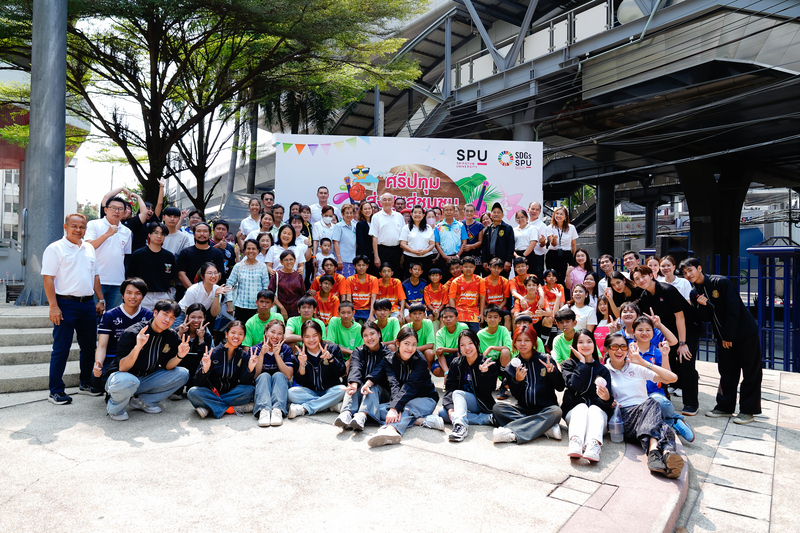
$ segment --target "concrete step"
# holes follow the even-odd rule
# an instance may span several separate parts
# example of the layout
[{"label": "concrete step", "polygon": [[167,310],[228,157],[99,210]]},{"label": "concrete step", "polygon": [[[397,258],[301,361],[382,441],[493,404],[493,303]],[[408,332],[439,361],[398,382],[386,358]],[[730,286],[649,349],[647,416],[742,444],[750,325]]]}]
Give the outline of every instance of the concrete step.
[{"label": "concrete step", "polygon": [[[49,363],[52,349],[52,344],[46,345],[18,346],[4,346],[0,347],[0,366],[5,365],[14,365],[44,363]],[[69,358],[70,361],[77,361],[79,357],[79,346],[76,342],[71,348]]]},{"label": "concrete step", "polygon": [[[0,333],[0,347],[19,346],[53,345],[52,328],[20,328],[11,330],[5,330]],[[75,340],[75,336],[73,336],[73,341]]]},{"label": "concrete step", "polygon": [[[52,330],[53,325],[46,314],[44,315],[0,315],[0,330],[5,330],[23,328],[47,328]],[[5,331],[0,331],[0,334],[5,334]]]},{"label": "concrete step", "polygon": [[[23,392],[40,390],[45,392],[49,387],[49,364],[45,363],[28,364],[0,366],[0,393]],[[79,383],[79,361],[68,361],[63,378],[66,387],[77,387]]]}]

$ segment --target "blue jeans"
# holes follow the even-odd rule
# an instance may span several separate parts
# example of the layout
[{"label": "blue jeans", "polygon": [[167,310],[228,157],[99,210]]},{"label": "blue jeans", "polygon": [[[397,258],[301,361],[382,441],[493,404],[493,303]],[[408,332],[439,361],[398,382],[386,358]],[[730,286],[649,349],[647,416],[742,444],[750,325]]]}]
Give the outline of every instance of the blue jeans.
[{"label": "blue jeans", "polygon": [[105,309],[109,310],[119,306],[123,303],[122,295],[120,292],[120,285],[101,285],[102,293],[105,300]]},{"label": "blue jeans", "polygon": [[63,377],[72,343],[73,336],[75,333],[80,349],[80,386],[89,386],[91,381],[97,332],[97,319],[94,300],[81,303],[77,301],[62,298],[57,300],[57,304],[61,311],[62,317],[60,325],[53,327],[53,336],[54,340],[51,355],[49,374],[49,389],[51,394],[62,393],[66,390]]},{"label": "blue jeans", "polygon": [[[480,425],[490,425],[490,413],[482,413],[479,404],[475,395],[465,391],[457,390],[453,392],[452,398],[454,406],[453,409],[454,412],[452,421],[453,425],[460,424],[467,426],[471,424]],[[446,409],[442,408],[438,414],[447,422],[451,422],[449,415]]]},{"label": "blue jeans", "polygon": [[[436,406],[437,402],[431,398],[425,397],[415,398],[409,401],[402,412],[400,421],[389,425],[396,429],[400,435],[403,435],[407,428],[413,424],[419,418],[423,418],[433,413]],[[380,421],[385,423],[386,417],[390,408],[389,403],[380,404],[379,411]]]},{"label": "blue jeans", "polygon": [[212,390],[205,387],[192,387],[187,393],[187,397],[191,403],[195,408],[200,407],[207,408],[215,418],[221,418],[229,406],[238,406],[247,404],[253,401],[255,389],[252,385],[245,385],[239,384],[231,390],[223,394],[218,397]]},{"label": "blue jeans", "polygon": [[372,385],[370,394],[365,396],[361,395],[361,387],[357,388],[355,392],[352,396],[346,393],[344,395],[342,412],[348,411],[352,414],[359,412],[365,413],[375,420],[376,422],[381,423],[379,408],[380,404],[389,401],[390,397],[389,391],[378,385]]},{"label": "blue jeans", "polygon": [[265,410],[270,411],[275,408],[280,409],[285,416],[287,413],[288,381],[285,375],[278,371],[271,375],[267,373],[262,373],[256,378],[254,415],[257,417],[261,410]]},{"label": "blue jeans", "polygon": [[118,371],[112,374],[106,382],[105,389],[110,396],[107,406],[107,410],[110,415],[118,415],[125,412],[128,403],[133,396],[137,396],[142,401],[150,405],[155,405],[168,397],[186,383],[189,377],[189,371],[182,367],[176,367],[171,370],[160,369],[151,374],[139,378],[127,372]]},{"label": "blue jeans", "polygon": [[334,406],[343,399],[345,387],[344,385],[336,385],[326,390],[320,391],[316,391],[300,386],[291,387],[288,392],[288,400],[293,403],[302,405],[310,416],[314,414]]},{"label": "blue jeans", "polygon": [[681,414],[675,412],[674,407],[670,400],[665,395],[658,392],[654,392],[649,395],[649,397],[655,400],[661,407],[662,417],[665,422],[671,426],[675,425],[677,421],[685,417]]}]

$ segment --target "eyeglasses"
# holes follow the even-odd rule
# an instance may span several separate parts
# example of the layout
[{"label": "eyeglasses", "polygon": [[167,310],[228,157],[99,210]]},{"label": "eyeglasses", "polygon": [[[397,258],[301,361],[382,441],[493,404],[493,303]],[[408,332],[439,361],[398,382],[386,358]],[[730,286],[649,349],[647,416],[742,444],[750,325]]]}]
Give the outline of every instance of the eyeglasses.
[{"label": "eyeglasses", "polygon": [[109,210],[115,212],[122,212],[126,209],[123,207],[106,207],[106,210]]},{"label": "eyeglasses", "polygon": [[163,237],[165,234],[161,232],[154,232],[149,235],[154,236],[159,236]]},{"label": "eyeglasses", "polygon": [[620,350],[627,351],[628,347],[626,344],[611,344],[610,346],[609,344],[609,349],[615,351]]}]

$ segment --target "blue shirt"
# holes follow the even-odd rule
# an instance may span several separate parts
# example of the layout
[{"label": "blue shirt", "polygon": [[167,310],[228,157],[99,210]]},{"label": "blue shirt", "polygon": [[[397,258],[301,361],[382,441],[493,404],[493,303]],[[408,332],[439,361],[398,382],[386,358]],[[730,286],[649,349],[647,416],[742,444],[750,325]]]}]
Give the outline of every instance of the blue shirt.
[{"label": "blue shirt", "polygon": [[118,342],[121,335],[127,328],[141,322],[148,322],[153,316],[152,311],[141,306],[136,314],[132,316],[127,315],[121,305],[103,313],[98,328],[98,334],[104,334],[109,335],[106,351],[106,358],[112,358],[116,356]]},{"label": "blue shirt", "polygon": [[349,227],[342,220],[334,226],[331,241],[339,241],[339,251],[343,262],[348,263],[352,263],[356,253],[356,223],[354,219]]},{"label": "blue shirt", "polygon": [[[272,375],[280,371],[276,362],[275,354],[268,352],[263,356],[262,372]],[[283,343],[280,353],[281,358],[288,368],[292,368],[292,349],[287,345]],[[256,353],[260,353],[263,342],[257,344],[253,347],[256,351]]]},{"label": "blue shirt", "polygon": [[467,239],[467,244],[475,244],[478,240],[479,234],[484,228],[483,224],[479,221],[476,218],[473,223],[469,225],[465,224],[464,225],[466,231]]},{"label": "blue shirt", "polygon": [[[662,357],[658,346],[665,338],[661,331],[656,329],[650,343],[649,349],[645,353],[640,352],[640,354],[644,360],[649,362],[656,366],[661,366],[662,362]],[[654,382],[648,380],[646,383],[648,395],[656,392],[665,395],[663,384]],[[635,340],[628,337],[623,330],[623,334],[630,344],[630,342],[635,342]]]},{"label": "blue shirt", "polygon": [[435,242],[439,244],[446,255],[453,255],[457,253],[461,246],[461,240],[467,240],[467,231],[463,224],[457,220],[453,220],[452,224],[448,224],[446,220],[442,220],[436,225],[434,233]]},{"label": "blue shirt", "polygon": [[406,308],[411,305],[416,304],[424,304],[424,294],[423,292],[426,286],[426,282],[421,278],[416,286],[412,284],[410,279],[406,279],[402,284],[406,297]]}]

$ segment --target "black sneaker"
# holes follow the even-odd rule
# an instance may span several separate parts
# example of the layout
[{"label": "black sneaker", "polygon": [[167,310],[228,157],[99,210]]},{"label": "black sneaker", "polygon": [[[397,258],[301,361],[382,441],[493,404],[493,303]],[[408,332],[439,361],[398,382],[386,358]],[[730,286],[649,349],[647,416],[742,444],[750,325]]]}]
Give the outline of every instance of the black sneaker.
[{"label": "black sneaker", "polygon": [[54,393],[50,394],[48,400],[52,403],[56,405],[64,405],[72,403],[72,398],[62,391],[61,393]]},{"label": "black sneaker", "polygon": [[683,411],[682,409],[682,414],[686,416],[696,416],[699,410],[698,406],[684,406]]},{"label": "black sneaker", "polygon": [[654,449],[648,453],[648,467],[650,471],[661,473],[667,475],[667,469],[663,461],[662,453],[658,450]]},{"label": "black sneaker", "polygon": [[99,396],[103,394],[103,391],[97,389],[93,387],[85,385],[80,385],[78,393],[82,395],[95,396]]},{"label": "black sneaker", "polygon": [[464,440],[468,433],[468,429],[465,425],[461,424],[456,424],[453,429],[449,436],[449,440],[453,442],[460,442]]}]

